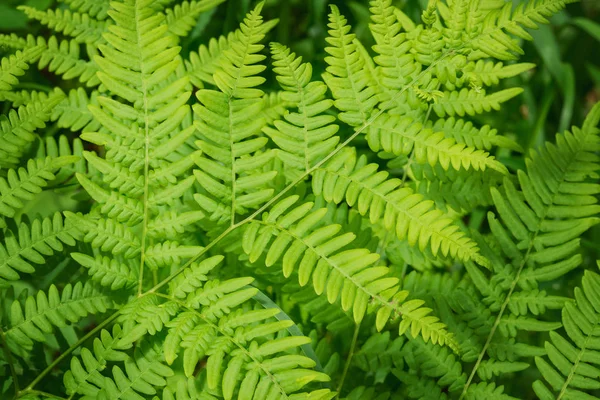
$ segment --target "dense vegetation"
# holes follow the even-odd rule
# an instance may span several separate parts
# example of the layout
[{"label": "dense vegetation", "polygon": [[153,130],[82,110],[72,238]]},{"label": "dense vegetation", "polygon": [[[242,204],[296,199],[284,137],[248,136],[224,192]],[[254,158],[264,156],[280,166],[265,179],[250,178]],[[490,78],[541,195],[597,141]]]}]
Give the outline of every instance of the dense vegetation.
[{"label": "dense vegetation", "polygon": [[0,4],[0,326],[0,397],[10,399],[348,399],[600,399],[600,308],[599,234],[600,104],[596,102],[600,85],[598,3],[563,0],[296,1],[206,0],[9,0]]}]

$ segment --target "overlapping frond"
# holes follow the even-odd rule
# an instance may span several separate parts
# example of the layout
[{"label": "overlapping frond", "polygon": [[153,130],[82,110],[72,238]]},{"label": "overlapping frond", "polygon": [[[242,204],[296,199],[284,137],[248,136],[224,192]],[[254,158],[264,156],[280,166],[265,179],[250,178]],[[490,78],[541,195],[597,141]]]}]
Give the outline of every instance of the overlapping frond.
[{"label": "overlapping frond", "polygon": [[547,143],[545,147],[533,152],[526,161],[527,171],[518,171],[519,189],[506,177],[500,190],[492,188],[492,197],[502,223],[491,213],[488,219],[493,233],[501,245],[504,252],[519,269],[527,266],[520,275],[519,285],[524,288],[535,288],[538,282],[552,280],[581,264],[581,257],[577,250],[579,246],[579,235],[600,221],[597,217],[600,208],[595,197],[600,191],[600,187],[589,179],[597,179],[600,165],[596,152],[600,147],[599,131],[597,126],[600,119],[600,106],[595,106],[588,116],[582,128],[573,127],[573,132],[556,135],[556,144]]},{"label": "overlapping frond", "polygon": [[93,116],[89,110],[88,105],[98,106],[98,91],[93,91],[88,95],[83,88],[70,90],[67,98],[62,101],[52,110],[51,119],[57,122],[57,125],[62,128],[67,128],[73,131],[91,132],[99,130],[101,126],[99,122],[93,118]]},{"label": "overlapping frond", "polygon": [[547,18],[565,8],[572,0],[531,0],[520,4],[512,11],[512,3],[504,3],[502,7],[488,12],[482,23],[480,33],[468,42],[468,47],[476,51],[470,54],[473,59],[492,57],[502,60],[510,60],[523,53],[517,41],[511,35],[527,40],[532,40],[531,35],[523,28],[534,29],[540,24],[548,22]]},{"label": "overlapping frond", "polygon": [[18,9],[24,12],[30,19],[34,19],[51,29],[55,31],[74,38],[77,43],[86,43],[97,44],[103,41],[102,34],[106,31],[109,20],[103,21],[99,21],[84,13],[72,12],[68,9],[64,10],[58,8],[54,10],[51,9],[44,11],[28,6],[19,6]]},{"label": "overlapping frond", "polygon": [[457,115],[462,117],[466,114],[471,116],[492,110],[500,110],[500,104],[507,101],[523,92],[523,88],[510,88],[487,95],[484,90],[479,90],[463,88],[459,91],[447,92],[434,104],[433,109],[439,117],[453,116]]},{"label": "overlapping frond", "polygon": [[82,348],[81,353],[81,360],[77,356],[71,357],[70,370],[66,372],[63,379],[67,394],[71,395],[78,394],[91,397],[96,397],[104,383],[104,378],[100,373],[107,367],[108,362],[119,362],[124,361],[129,357],[121,350],[127,350],[117,346],[122,332],[120,325],[114,325],[112,329],[112,333],[106,330],[101,331],[98,338],[95,338],[93,342],[93,352],[86,348]]},{"label": "overlapping frond", "polygon": [[234,33],[237,39],[237,44],[225,50],[213,78],[220,91],[204,89],[197,92],[199,103],[194,108],[196,118],[195,125],[202,139],[196,142],[203,154],[195,159],[197,167],[194,174],[206,193],[197,193],[195,197],[200,206],[209,214],[212,220],[234,224],[236,214],[244,214],[247,210],[259,207],[273,195],[273,189],[267,188],[267,184],[276,175],[277,171],[263,172],[261,168],[275,155],[271,150],[261,151],[269,139],[259,136],[265,118],[258,117],[263,105],[262,90],[255,88],[266,80],[257,75],[266,68],[259,63],[266,57],[258,53],[264,46],[259,43],[264,37],[260,3],[256,8],[247,15],[240,29]]},{"label": "overlapping frond", "polygon": [[21,158],[27,149],[29,144],[35,140],[36,136],[35,132],[38,129],[46,127],[46,123],[50,120],[53,110],[64,98],[64,94],[61,90],[57,89],[48,95],[42,94],[34,96],[26,105],[22,105],[17,109],[11,109],[6,117],[5,115],[0,116],[0,168],[8,168],[17,166]]},{"label": "overlapping frond", "polygon": [[64,156],[56,158],[50,157],[34,159],[29,159],[26,168],[22,167],[18,169],[8,169],[6,178],[0,177],[0,227],[5,227],[4,217],[13,218],[18,210],[24,207],[26,201],[34,199],[36,194],[40,193],[48,184],[48,182],[55,179],[54,172],[63,166],[70,164],[78,160],[79,156]]},{"label": "overlapping frond", "polygon": [[11,90],[13,86],[17,84],[19,81],[18,77],[24,75],[25,71],[29,68],[29,64],[35,62],[39,57],[43,50],[43,46],[27,47],[23,50],[17,50],[14,54],[4,57],[0,61],[0,90],[6,91]]},{"label": "overlapping frond", "polygon": [[[63,79],[73,79],[77,78],[81,83],[85,83],[87,87],[97,86],[100,82],[96,74],[99,69],[96,63],[83,58],[80,44],[75,40],[63,40],[59,41],[55,36],[51,36],[47,39],[41,36],[35,37],[30,34],[27,38],[27,48],[30,49],[38,48],[42,50],[37,60],[39,69],[48,68],[49,71],[62,76]],[[95,54],[94,50],[89,45],[86,49],[89,54]]]},{"label": "overlapping frond", "polygon": [[483,170],[489,168],[502,173],[507,173],[506,167],[485,151],[460,143],[451,137],[446,137],[443,132],[425,128],[422,123],[416,121],[410,117],[403,117],[383,114],[372,123],[367,134],[367,140],[371,149],[375,151],[384,151],[397,155],[408,155],[412,153],[415,161],[420,164],[441,165],[444,170],[453,169],[466,169]]},{"label": "overlapping frond", "polygon": [[0,287],[8,281],[17,281],[20,277],[19,272],[32,274],[35,270],[32,264],[42,264],[45,260],[44,256],[52,256],[55,252],[63,250],[63,243],[71,246],[75,245],[75,238],[79,236],[77,228],[64,221],[60,213],[56,213],[52,218],[36,219],[29,225],[25,223],[20,224],[16,235],[6,234],[4,244],[0,243]]},{"label": "overlapping frond", "polygon": [[70,9],[80,13],[86,13],[98,20],[105,20],[108,16],[108,11],[110,7],[110,0],[59,0],[62,2],[69,5]]},{"label": "overlapping frond", "polygon": [[452,335],[448,333],[436,317],[428,315],[432,309],[422,307],[424,301],[416,300],[404,302],[409,293],[400,290],[397,278],[390,276],[388,267],[375,265],[379,258],[378,254],[365,249],[346,248],[356,237],[351,233],[340,233],[341,226],[336,224],[322,226],[321,221],[328,209],[312,210],[313,203],[309,202],[293,207],[298,200],[299,196],[291,196],[275,204],[269,213],[264,213],[262,221],[252,221],[244,234],[242,245],[251,263],[263,256],[265,265],[270,266],[281,261],[284,276],[288,277],[296,272],[300,286],[305,286],[310,280],[317,294],[326,296],[329,302],[333,303],[340,299],[342,309],[346,311],[351,309],[356,322],[361,322],[367,312],[376,312],[376,328],[381,331],[390,319],[401,318],[399,329],[401,335],[409,331],[413,337],[420,335],[427,341],[454,346]]},{"label": "overlapping frond", "polygon": [[331,5],[331,12],[329,16],[329,36],[325,39],[330,46],[324,49],[330,55],[324,58],[328,65],[323,78],[333,94],[335,107],[341,111],[338,118],[342,121],[352,126],[360,126],[368,121],[379,100],[370,75],[365,67],[365,62],[357,50],[357,45],[354,41],[356,35],[349,33],[351,29],[346,19],[335,5]]},{"label": "overlapping frond", "polygon": [[283,120],[275,120],[273,124],[275,128],[267,127],[262,129],[275,143],[279,147],[277,155],[291,170],[287,172],[293,178],[295,174],[291,171],[296,170],[298,174],[302,172],[308,172],[313,165],[333,150],[339,141],[339,137],[334,136],[340,127],[334,124],[335,117],[326,114],[333,102],[325,97],[326,85],[319,81],[311,82],[312,74],[312,66],[308,63],[301,63],[301,57],[296,58],[286,47],[276,43],[271,43],[271,49],[273,56],[274,71],[280,84],[285,91],[280,96],[292,106],[297,107],[297,111],[285,113]]},{"label": "overlapping frond", "polygon": [[600,277],[596,272],[586,271],[582,279],[582,287],[575,289],[575,303],[568,302],[562,310],[562,320],[566,335],[562,335],[555,332],[550,332],[550,341],[544,342],[549,362],[543,357],[536,357],[535,362],[546,383],[540,380],[534,382],[533,389],[540,400],[555,399],[591,399],[595,397],[589,391],[600,389],[600,366],[598,328],[600,321]]},{"label": "overlapping frond", "polygon": [[[176,70],[182,64],[176,37],[169,33],[164,14],[155,14],[152,1],[129,0],[122,3],[115,3],[109,14],[116,24],[104,36],[106,43],[98,46],[102,55],[93,58],[101,70],[96,76],[112,94],[121,97],[122,102],[106,96],[93,96],[90,102],[83,93],[72,94],[66,108],[87,106],[93,117],[101,126],[88,123],[82,138],[106,149],[104,159],[92,152],[84,152],[84,156],[89,164],[103,174],[102,181],[93,180],[82,174],[77,174],[78,180],[94,200],[98,202],[100,215],[79,216],[69,212],[68,217],[80,224],[85,234],[84,241],[93,243],[105,251],[130,257],[139,257],[138,279],[143,281],[143,270],[145,265],[154,270],[194,255],[202,247],[179,245],[175,240],[176,230],[149,229],[152,224],[165,225],[161,220],[164,209],[181,197],[193,185],[193,177],[185,177],[192,165],[191,159],[181,160],[172,157],[172,152],[194,134],[194,127],[182,128],[182,122],[191,115],[187,102],[190,96],[187,77],[178,77]],[[64,119],[65,125],[85,124],[89,117],[81,112]],[[87,130],[95,127],[100,128],[95,132]]]},{"label": "overlapping frond", "polygon": [[165,10],[166,20],[169,27],[169,31],[178,36],[184,37],[190,32],[195,25],[200,14],[217,6],[226,0],[193,0],[191,1],[184,1],[181,3],[176,5],[172,8]]},{"label": "overlapping frond", "polygon": [[464,234],[452,220],[434,206],[432,201],[423,199],[422,195],[414,193],[410,188],[403,187],[400,179],[388,179],[388,172],[378,171],[376,164],[367,164],[364,157],[357,158],[355,150],[349,149],[340,153],[315,173],[313,180],[313,191],[324,196],[326,200],[338,203],[345,201],[351,206],[357,206],[360,213],[368,216],[372,223],[382,220],[387,229],[392,229],[400,240],[407,240],[411,246],[418,246],[421,251],[430,251],[435,257],[438,253],[462,260],[475,260],[480,263],[488,264],[479,253],[476,244]]},{"label": "overlapping frond", "polygon": [[[195,87],[202,88],[206,82],[211,85],[216,85],[212,75],[217,71],[226,51],[238,45],[243,36],[240,36],[242,32],[240,28],[235,31],[230,33],[226,36],[220,36],[217,38],[211,38],[207,45],[200,45],[197,52],[193,51],[189,53],[189,59],[185,61],[185,66],[190,78],[190,81]],[[277,25],[278,19],[264,21],[256,28],[261,34],[265,35]]]},{"label": "overlapping frond", "polygon": [[68,284],[59,292],[55,285],[51,285],[47,294],[43,291],[39,291],[35,297],[31,296],[27,297],[23,305],[17,299],[12,303],[8,327],[4,333],[12,350],[16,352],[15,347],[31,349],[34,342],[44,342],[46,338],[45,334],[51,333],[54,327],[61,328],[67,326],[67,322],[74,323],[78,321],[89,314],[102,313],[113,307],[113,301],[110,296],[97,289],[93,284],[83,284],[79,282],[74,285]]},{"label": "overlapping frond", "polygon": [[504,148],[516,151],[523,151],[519,144],[507,137],[499,134],[497,130],[492,128],[488,124],[478,128],[470,121],[451,117],[444,119],[439,119],[434,123],[429,123],[426,125],[436,132],[443,132],[445,136],[454,139],[458,143],[462,143],[470,147],[474,147],[475,149],[489,151],[494,147]]}]

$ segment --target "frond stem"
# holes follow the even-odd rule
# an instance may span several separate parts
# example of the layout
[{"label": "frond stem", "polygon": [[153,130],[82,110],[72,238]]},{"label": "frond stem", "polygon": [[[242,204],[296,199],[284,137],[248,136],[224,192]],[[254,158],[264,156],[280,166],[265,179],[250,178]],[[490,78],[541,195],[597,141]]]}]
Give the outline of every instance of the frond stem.
[{"label": "frond stem", "polygon": [[349,351],[344,368],[340,381],[337,388],[337,393],[336,398],[339,399],[340,397],[344,382],[348,372],[354,353],[357,342],[358,335],[360,328],[361,322],[355,324],[355,327]]},{"label": "frond stem", "polygon": [[0,338],[2,342],[2,347],[6,357],[13,380],[15,395],[19,394],[20,388],[18,379],[14,365],[14,361],[12,357],[12,354],[9,349],[4,331],[0,325]]},{"label": "frond stem", "polygon": [[[143,288],[144,268],[146,253],[146,243],[148,227],[148,220],[149,184],[150,140],[148,102],[148,90],[147,83],[145,78],[147,74],[144,68],[146,64],[140,58],[141,74],[141,91],[143,95],[144,127],[144,182],[143,205],[142,235],[141,239],[139,275],[138,282],[138,298],[142,295]],[[138,46],[142,41],[139,26],[140,25],[139,16],[139,10],[136,9],[135,17],[136,23],[136,33]],[[142,48],[139,53],[142,54]]]},{"label": "frond stem", "polygon": [[47,398],[54,399],[65,400],[65,398],[46,392],[34,390],[32,390],[27,393]]}]

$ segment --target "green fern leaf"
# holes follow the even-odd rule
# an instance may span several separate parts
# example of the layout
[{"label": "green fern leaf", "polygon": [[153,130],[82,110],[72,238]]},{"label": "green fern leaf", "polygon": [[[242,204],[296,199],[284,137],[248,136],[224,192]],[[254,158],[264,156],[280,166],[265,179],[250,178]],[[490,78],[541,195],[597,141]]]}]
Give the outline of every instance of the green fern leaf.
[{"label": "green fern leaf", "polygon": [[53,218],[36,219],[29,225],[21,223],[18,230],[18,238],[10,234],[6,234],[4,246],[0,242],[0,286],[4,285],[6,281],[16,281],[20,279],[19,272],[32,274],[35,270],[31,263],[41,264],[45,261],[44,256],[51,256],[56,252],[63,251],[63,243],[70,246],[75,246],[75,238],[79,236],[79,232],[77,228],[69,223],[64,223],[60,213],[55,213]]},{"label": "green fern leaf", "polygon": [[3,217],[13,218],[18,210],[24,207],[24,201],[28,201],[34,199],[36,194],[40,193],[43,187],[47,186],[49,181],[55,179],[54,172],[63,166],[70,164],[78,160],[79,156],[66,156],[57,158],[47,157],[44,159],[30,159],[27,163],[27,168],[22,167],[17,170],[11,169],[8,170],[6,179],[0,176],[0,228],[6,226]]},{"label": "green fern leaf", "polygon": [[368,311],[374,311],[370,306],[374,304],[377,311],[376,326],[380,331],[392,317],[402,316],[399,330],[402,335],[409,330],[414,337],[420,334],[427,341],[454,346],[452,335],[447,332],[444,325],[435,317],[429,315],[431,309],[421,307],[424,301],[414,300],[403,303],[409,292],[399,290],[397,278],[389,277],[387,267],[373,265],[380,256],[365,249],[342,250],[356,238],[352,233],[338,234],[341,227],[337,224],[325,226],[319,224],[326,213],[326,208],[310,212],[313,204],[309,202],[289,210],[298,201],[298,196],[291,196],[276,204],[270,213],[264,213],[262,221],[253,221],[245,231],[242,243],[244,250],[249,256],[250,262],[254,262],[266,252],[264,264],[270,266],[281,260],[284,276],[288,277],[296,270],[299,284],[304,287],[311,279],[315,292],[319,295],[323,294],[332,304],[340,298],[343,311],[352,310],[355,321],[360,322]]},{"label": "green fern leaf", "polygon": [[71,9],[77,12],[82,13],[86,13],[90,16],[98,20],[105,20],[108,16],[108,11],[110,7],[110,0],[61,0],[62,3],[68,4]]},{"label": "green fern leaf", "polygon": [[500,110],[500,104],[507,101],[523,92],[523,88],[513,88],[507,89],[487,95],[483,90],[471,90],[464,88],[458,92],[446,92],[442,98],[435,103],[433,109],[439,117],[452,116],[457,115],[462,117],[466,114],[471,116],[492,110]]},{"label": "green fern leaf", "polygon": [[[325,99],[326,86],[321,82],[311,82],[312,66],[307,63],[301,64],[301,58],[296,58],[294,53],[280,44],[272,43],[271,48],[274,60],[274,70],[278,75],[277,79],[285,91],[281,96],[289,103],[297,107],[298,111],[285,114],[284,120],[277,120],[273,123],[276,129],[266,127],[262,129],[279,147],[278,156],[289,168],[302,172],[308,172],[313,165],[333,150],[339,141],[339,137],[334,136],[340,127],[334,124],[335,117],[328,115],[323,115],[332,105],[332,101]],[[286,171],[293,180],[294,173]]]},{"label": "green fern leaf", "polygon": [[[220,66],[224,57],[224,54],[232,48],[240,44],[243,37],[241,28],[235,31],[230,33],[226,36],[221,36],[217,38],[211,38],[207,45],[200,45],[198,52],[190,52],[189,59],[185,61],[186,69],[190,77],[191,84],[199,88],[203,88],[205,83],[216,85],[213,76]],[[276,26],[279,20],[275,19],[269,21],[265,21],[260,25],[256,27],[259,33],[265,35]]]},{"label": "green fern leaf", "polygon": [[566,303],[562,311],[562,319],[567,336],[562,336],[554,331],[550,333],[550,341],[546,341],[545,346],[550,362],[542,357],[535,357],[536,365],[546,382],[550,385],[550,390],[542,381],[538,380],[532,385],[537,397],[543,400],[549,399],[572,398],[590,399],[594,398],[587,391],[600,389],[600,358],[598,354],[598,325],[600,321],[600,276],[594,272],[586,271],[582,280],[582,288],[575,288],[575,298],[576,304],[570,302]]},{"label": "green fern leaf", "polygon": [[193,0],[191,1],[185,1],[180,4],[175,5],[172,9],[168,9],[164,11],[166,15],[166,21],[169,27],[169,31],[176,35],[183,37],[187,36],[195,25],[200,14],[217,6],[226,0],[201,0],[197,1]]},{"label": "green fern leaf", "polygon": [[17,110],[11,109],[7,116],[2,115],[0,118],[0,168],[15,167],[27,149],[28,145],[36,139],[35,130],[46,127],[46,123],[50,120],[53,110],[64,98],[64,94],[61,90],[57,89],[48,95],[36,95],[25,105],[20,106]]},{"label": "green fern leaf", "polygon": [[488,263],[479,254],[476,244],[470,239],[447,217],[440,211],[434,208],[432,201],[426,200],[408,188],[401,188],[401,181],[397,179],[387,179],[387,172],[377,172],[377,166],[373,164],[366,165],[366,158],[357,158],[353,148],[341,152],[324,167],[316,172],[313,179],[313,191],[317,194],[323,194],[326,200],[338,203],[345,201],[351,206],[357,205],[359,213],[369,216],[370,221],[374,223],[382,219],[386,228],[394,230],[398,238],[402,240],[406,239],[411,246],[418,246],[421,251],[429,248],[434,256],[439,253],[463,260],[473,259],[486,265]]},{"label": "green fern leaf", "polygon": [[15,54],[2,58],[0,64],[0,90],[7,91],[11,90],[13,86],[17,84],[19,81],[17,77],[24,75],[26,70],[28,69],[28,64],[37,61],[43,50],[43,46],[36,46],[24,49],[23,51],[17,50]]},{"label": "green fern leaf", "polygon": [[255,76],[266,68],[258,63],[265,57],[257,53],[264,47],[258,43],[264,38],[261,15],[262,2],[253,11],[248,14],[237,34],[239,44],[225,51],[219,67],[213,76],[216,84],[221,91],[201,90],[196,93],[201,104],[193,106],[197,118],[195,126],[202,135],[202,140],[196,142],[203,155],[194,159],[199,169],[195,170],[196,178],[206,192],[196,194],[195,198],[201,207],[210,214],[210,218],[222,223],[229,220],[233,226],[236,214],[244,214],[248,209],[257,208],[269,199],[273,193],[273,189],[266,188],[267,183],[275,177],[276,171],[264,173],[259,169],[275,156],[272,151],[260,152],[268,140],[263,137],[257,137],[264,123],[263,118],[251,119],[261,111],[263,91],[254,88],[264,82],[264,78]]},{"label": "green fern leaf", "polygon": [[106,330],[101,331],[99,337],[94,339],[93,346],[93,352],[86,348],[81,349],[81,360],[77,357],[72,357],[70,364],[70,370],[65,373],[63,380],[67,394],[71,395],[78,394],[88,397],[93,398],[97,396],[104,382],[103,376],[100,374],[107,366],[108,362],[123,362],[129,357],[119,349],[117,344],[122,331],[119,325],[114,325],[112,329],[112,334]]},{"label": "green fern leaf", "polygon": [[74,323],[89,314],[102,313],[113,307],[113,301],[107,294],[100,291],[92,284],[83,284],[79,282],[74,285],[69,284],[63,288],[61,294],[53,284],[49,287],[48,294],[40,290],[35,297],[28,296],[23,307],[19,301],[14,301],[11,308],[9,328],[4,331],[10,347],[17,346],[31,350],[34,341],[42,342],[46,340],[45,334],[51,333],[54,326],[61,328],[66,326],[67,322]]},{"label": "green fern leaf", "polygon": [[44,25],[55,31],[74,38],[76,42],[97,44],[102,42],[102,33],[106,30],[108,25],[106,21],[101,22],[96,20],[88,15],[61,9],[43,11],[27,6],[19,6],[18,9],[22,11],[31,19],[37,20]]}]

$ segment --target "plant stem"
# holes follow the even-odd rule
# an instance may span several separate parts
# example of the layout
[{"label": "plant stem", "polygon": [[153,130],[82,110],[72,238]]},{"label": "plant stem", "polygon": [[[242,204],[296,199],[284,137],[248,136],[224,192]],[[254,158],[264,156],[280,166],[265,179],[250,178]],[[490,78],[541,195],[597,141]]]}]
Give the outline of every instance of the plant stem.
[{"label": "plant stem", "polygon": [[350,347],[349,352],[340,381],[337,388],[337,393],[336,398],[339,399],[340,397],[344,382],[349,369],[356,345],[361,322],[355,324],[355,327],[352,340]]},{"label": "plant stem", "polygon": [[33,390],[31,390],[26,393],[31,394],[53,399],[65,400],[65,398],[60,396],[59,396],[49,393],[41,391]]},{"label": "plant stem", "polygon": [[19,387],[19,383],[18,379],[14,365],[14,361],[12,357],[12,354],[9,349],[6,341],[6,337],[4,331],[0,325],[0,338],[2,342],[1,344],[5,354],[6,360],[8,363],[11,374],[13,380],[15,395],[19,393],[20,388]]}]

